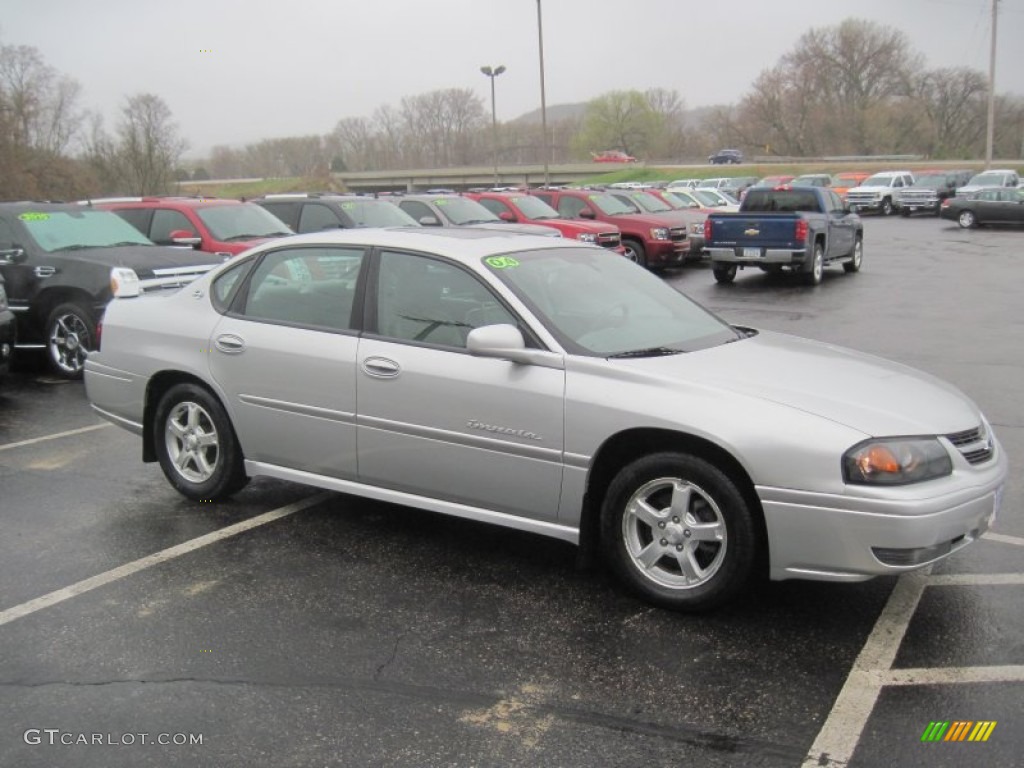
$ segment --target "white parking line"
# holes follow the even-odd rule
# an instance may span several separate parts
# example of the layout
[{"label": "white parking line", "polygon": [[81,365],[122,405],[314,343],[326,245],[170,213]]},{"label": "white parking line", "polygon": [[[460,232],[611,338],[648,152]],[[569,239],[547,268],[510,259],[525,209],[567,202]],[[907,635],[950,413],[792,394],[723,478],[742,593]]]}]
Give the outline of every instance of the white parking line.
[{"label": "white parking line", "polygon": [[1001,666],[928,668],[912,669],[892,669],[884,680],[884,685],[913,685],[1012,682],[1024,682],[1024,665],[1005,665]]},{"label": "white parking line", "polygon": [[81,434],[113,426],[111,423],[103,423],[95,425],[53,434],[16,442],[0,445],[0,451],[10,450],[52,440]]},{"label": "white parking line", "polygon": [[929,586],[973,586],[996,585],[1017,585],[1024,584],[1024,573],[997,573],[993,574],[946,574],[929,576]]},{"label": "white parking line", "polygon": [[990,532],[986,532],[983,537],[983,540],[989,540],[997,542],[1015,545],[1024,547],[1024,538]]},{"label": "white parking line", "polygon": [[331,496],[330,492],[322,492],[310,497],[185,542],[139,559],[0,612],[0,626],[38,611],[183,555],[209,545],[280,519],[318,504]]},{"label": "white parking line", "polygon": [[928,582],[929,567],[900,577],[854,665],[825,723],[811,747],[802,765],[823,768],[831,766],[845,766],[851,758],[883,685],[883,675],[890,670],[903,637]]}]

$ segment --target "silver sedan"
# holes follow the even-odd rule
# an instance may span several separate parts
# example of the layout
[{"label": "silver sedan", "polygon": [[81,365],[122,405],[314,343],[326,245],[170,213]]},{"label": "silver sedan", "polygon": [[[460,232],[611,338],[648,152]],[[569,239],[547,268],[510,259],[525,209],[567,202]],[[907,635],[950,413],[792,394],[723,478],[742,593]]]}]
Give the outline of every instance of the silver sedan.
[{"label": "silver sedan", "polygon": [[84,375],[89,398],[99,414],[141,436],[143,461],[158,461],[172,486],[193,500],[224,498],[262,475],[530,531],[602,550],[621,579],[652,603],[696,611],[723,604],[755,576],[850,581],[915,569],[953,553],[985,533],[997,515],[1007,459],[981,411],[953,386],[907,367],[829,345],[725,323],[645,270],[604,249],[571,241],[466,229],[330,231],[269,241],[170,295],[141,295],[129,281],[106,310],[100,349],[89,354]]}]

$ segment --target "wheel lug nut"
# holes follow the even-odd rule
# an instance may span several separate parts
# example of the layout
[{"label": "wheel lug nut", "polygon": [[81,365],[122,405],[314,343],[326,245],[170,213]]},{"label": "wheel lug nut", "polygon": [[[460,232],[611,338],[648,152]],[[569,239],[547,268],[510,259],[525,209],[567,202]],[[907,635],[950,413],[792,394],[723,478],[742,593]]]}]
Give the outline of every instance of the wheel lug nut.
[{"label": "wheel lug nut", "polygon": [[667,546],[668,542],[667,539],[662,538],[659,543],[663,546]]},{"label": "wheel lug nut", "polygon": [[676,547],[677,551],[682,551],[684,548],[682,544],[677,544]]},{"label": "wheel lug nut", "polygon": [[680,521],[678,517],[673,517],[672,519],[674,523],[679,523],[679,521]]},{"label": "wheel lug nut", "polygon": [[666,527],[666,523],[663,521],[662,521],[658,523],[658,527],[662,529],[663,529]]}]

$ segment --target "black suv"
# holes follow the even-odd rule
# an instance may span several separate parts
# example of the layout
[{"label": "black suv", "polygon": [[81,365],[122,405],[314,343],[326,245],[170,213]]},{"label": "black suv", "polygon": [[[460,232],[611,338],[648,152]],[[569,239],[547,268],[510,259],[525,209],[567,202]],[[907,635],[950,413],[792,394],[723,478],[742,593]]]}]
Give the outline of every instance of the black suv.
[{"label": "black suv", "polygon": [[4,278],[7,298],[17,320],[17,348],[47,349],[51,370],[65,378],[81,378],[87,351],[95,346],[97,324],[112,293],[112,280],[139,281],[142,290],[181,286],[216,265],[210,254],[156,245],[116,214],[78,205],[27,202],[0,203],[0,277]]},{"label": "black suv", "polygon": [[900,214],[906,218],[917,212],[927,212],[938,217],[943,201],[956,195],[956,190],[967,183],[961,171],[939,171],[916,172],[914,185],[904,188],[900,195]]},{"label": "black suv", "polygon": [[298,233],[318,232],[327,229],[343,228],[419,226],[417,222],[390,202],[360,195],[347,195],[323,193],[290,193],[269,195],[249,201],[259,205],[274,215]]},{"label": "black suv", "polygon": [[[2,274],[0,274],[0,377],[4,376],[8,370],[11,357],[16,340],[16,327],[14,315],[9,308]],[[0,254],[0,259],[4,258]]]},{"label": "black suv", "polygon": [[740,150],[734,149],[722,149],[707,158],[710,164],[741,164],[744,159],[744,155]]}]

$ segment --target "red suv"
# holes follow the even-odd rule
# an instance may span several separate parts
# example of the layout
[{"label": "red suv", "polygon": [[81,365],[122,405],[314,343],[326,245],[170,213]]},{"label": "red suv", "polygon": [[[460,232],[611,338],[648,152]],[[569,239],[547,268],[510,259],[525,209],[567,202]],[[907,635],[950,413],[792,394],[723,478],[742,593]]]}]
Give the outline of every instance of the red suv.
[{"label": "red suv", "polygon": [[528,192],[557,210],[563,218],[575,220],[594,220],[616,225],[620,229],[626,257],[642,265],[655,269],[663,267],[682,265],[690,254],[690,244],[686,225],[681,224],[674,216],[657,213],[638,213],[636,207],[621,201],[611,194],[602,191],[574,189],[555,190],[549,189],[539,189]]},{"label": "red suv", "polygon": [[233,256],[268,239],[293,234],[292,230],[278,218],[257,204],[228,199],[177,197],[139,197],[135,198],[109,198],[85,202],[97,208],[112,211],[132,225],[155,243],[162,245],[192,246],[197,250],[225,256]]},{"label": "red suv", "polygon": [[559,230],[563,237],[596,244],[624,254],[619,228],[615,224],[594,222],[577,219],[571,220],[560,217],[558,212],[538,197],[519,192],[483,192],[464,195],[477,201],[504,221],[519,223],[532,223],[553,227]]}]

